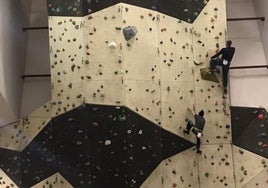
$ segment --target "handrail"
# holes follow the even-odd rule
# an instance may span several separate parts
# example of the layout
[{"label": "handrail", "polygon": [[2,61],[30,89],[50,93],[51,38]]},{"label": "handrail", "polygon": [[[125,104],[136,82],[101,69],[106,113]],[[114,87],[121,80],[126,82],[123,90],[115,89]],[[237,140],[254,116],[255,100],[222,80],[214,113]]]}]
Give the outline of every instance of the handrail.
[{"label": "handrail", "polygon": [[39,30],[48,29],[48,26],[44,26],[40,27],[23,27],[22,29],[23,31],[34,30]]},{"label": "handrail", "polygon": [[241,21],[254,20],[258,20],[265,21],[265,17],[247,17],[243,18],[227,18],[227,21]]},{"label": "handrail", "polygon": [[255,65],[253,66],[238,66],[230,67],[230,69],[245,69],[258,68],[267,68],[268,70],[268,65]]},{"label": "handrail", "polygon": [[32,77],[30,78],[37,77],[51,77],[51,75],[49,74],[42,74],[38,75],[32,74],[34,75],[22,75],[21,78],[24,79],[28,77]]}]

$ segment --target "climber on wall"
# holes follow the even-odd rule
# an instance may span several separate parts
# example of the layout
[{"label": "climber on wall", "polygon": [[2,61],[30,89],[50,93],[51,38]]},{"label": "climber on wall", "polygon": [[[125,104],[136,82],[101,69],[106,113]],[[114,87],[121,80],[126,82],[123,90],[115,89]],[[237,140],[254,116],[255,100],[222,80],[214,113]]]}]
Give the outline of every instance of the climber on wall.
[{"label": "climber on wall", "polygon": [[192,114],[190,115],[194,116],[195,124],[190,120],[187,120],[186,130],[185,128],[183,131],[184,133],[189,134],[191,129],[196,136],[196,152],[200,154],[203,152],[200,149],[201,140],[200,139],[203,135],[202,133],[205,125],[204,112],[204,110],[201,110],[198,114],[194,114],[188,107],[188,111]]},{"label": "climber on wall", "polygon": [[[226,41],[226,47],[221,49],[220,51],[213,56],[211,57],[210,64],[210,68],[212,72],[217,72],[216,66],[221,66],[222,68],[222,75],[223,81],[224,93],[227,93],[228,75],[229,69],[233,56],[235,52],[235,48],[230,46],[232,45],[232,40],[227,40],[229,41]],[[221,58],[217,58],[217,57],[221,55]]]}]

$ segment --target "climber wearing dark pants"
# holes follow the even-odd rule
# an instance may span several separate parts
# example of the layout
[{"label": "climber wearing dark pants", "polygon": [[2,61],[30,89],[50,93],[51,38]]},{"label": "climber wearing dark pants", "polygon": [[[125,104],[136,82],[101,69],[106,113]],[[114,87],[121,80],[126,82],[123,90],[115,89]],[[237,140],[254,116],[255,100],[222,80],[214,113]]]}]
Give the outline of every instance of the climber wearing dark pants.
[{"label": "climber wearing dark pants", "polygon": [[204,116],[204,112],[202,109],[198,114],[194,114],[190,109],[188,109],[194,117],[195,121],[195,124],[190,120],[187,121],[186,129],[182,131],[185,132],[183,133],[189,134],[191,129],[196,136],[196,147],[197,153],[201,154],[202,153],[200,149],[200,145],[201,141],[200,138],[201,138],[203,134],[202,133],[204,128],[205,122]]},{"label": "climber wearing dark pants", "polygon": [[[226,41],[226,47],[221,49],[218,53],[211,57],[210,66],[211,71],[213,72],[217,71],[216,66],[221,66],[222,68],[222,72],[224,92],[226,93],[227,92],[228,76],[229,69],[233,56],[235,52],[235,48],[230,46],[232,45],[232,40],[227,40],[229,41]],[[217,58],[217,57],[221,55],[221,58]]]},{"label": "climber wearing dark pants", "polygon": [[221,59],[211,59],[210,63],[210,67],[213,72],[217,71],[216,68],[216,66],[221,66],[222,68],[222,72],[223,86],[225,90],[227,88],[228,80],[228,75],[230,63],[229,63],[226,65],[223,64],[223,60]]},{"label": "climber wearing dark pants", "polygon": [[[191,129],[192,129],[192,131],[196,136],[196,147],[197,153],[201,153],[200,146],[201,142],[200,138],[202,135],[202,131],[197,129],[196,126],[195,128],[193,122],[189,120],[187,123],[186,130],[185,128],[184,133],[189,134]],[[201,135],[199,134],[197,133],[201,133]]]}]

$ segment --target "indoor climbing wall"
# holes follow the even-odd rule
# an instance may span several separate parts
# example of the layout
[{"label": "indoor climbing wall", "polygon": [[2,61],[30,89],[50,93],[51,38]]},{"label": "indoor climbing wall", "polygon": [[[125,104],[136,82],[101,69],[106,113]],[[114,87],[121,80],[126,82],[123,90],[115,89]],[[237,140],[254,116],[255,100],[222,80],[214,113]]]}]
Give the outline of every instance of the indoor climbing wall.
[{"label": "indoor climbing wall", "polygon": [[195,96],[196,98],[195,105],[197,109],[204,109],[206,120],[206,126],[204,130],[204,136],[202,139],[203,145],[202,147],[203,155],[198,156],[200,187],[235,187],[235,183],[233,171],[233,161],[231,141],[230,112],[228,108],[229,104],[228,96],[223,96],[223,92],[221,74],[217,73],[215,74],[219,81],[218,83],[210,81],[204,80],[201,78],[203,72],[208,72],[207,68],[209,65],[210,57],[216,53],[218,49],[225,47],[226,31],[226,22],[225,1],[210,1],[199,16],[193,23],[193,46],[195,85]]},{"label": "indoor climbing wall", "polygon": [[118,5],[114,5],[114,6],[107,8],[103,11],[97,12],[83,18],[83,38],[84,42],[83,47],[85,56],[84,61],[84,86],[83,90],[86,103],[90,103],[118,105],[124,104],[124,99],[125,93],[124,91],[122,65],[123,67],[122,44],[123,39],[122,32],[122,8]]},{"label": "indoor climbing wall", "polygon": [[54,187],[65,188],[73,188],[73,186],[63,177],[58,173],[57,173],[53,175],[44,180],[33,186],[30,188],[50,188]]},{"label": "indoor climbing wall", "polygon": [[[49,33],[52,88],[52,99],[29,115],[27,119],[22,120],[15,124],[1,129],[0,143],[2,148],[0,163],[0,183],[12,187],[78,187],[141,187],[145,188],[184,187],[203,188],[226,187],[257,187],[264,188],[267,184],[267,157],[248,152],[245,147],[232,145],[232,139],[236,138],[237,144],[243,141],[247,134],[239,134],[238,126],[250,132],[256,123],[262,132],[267,124],[266,119],[259,121],[255,113],[250,115],[251,119],[246,122],[238,115],[232,116],[232,127],[229,105],[229,95],[223,95],[221,73],[211,74],[208,69],[210,57],[226,44],[226,12],[225,0],[196,0],[189,3],[180,0],[170,1],[110,1],[106,0],[92,1],[69,0],[65,2],[48,0],[49,22]],[[206,124],[204,129],[201,146],[202,154],[196,154],[194,146],[196,139],[193,134],[187,135],[183,133],[187,119],[192,119],[186,108],[193,109],[197,114],[202,108],[205,112]],[[255,139],[262,154],[266,152],[266,135],[261,134],[262,141]]]},{"label": "indoor climbing wall", "polygon": [[268,140],[267,134],[268,134],[268,118],[267,112],[264,108],[242,107],[233,106],[231,109],[232,113],[232,141],[234,145],[233,148],[234,171],[236,178],[236,186],[249,188],[250,187],[267,187],[268,171],[267,162],[268,150],[267,146]]},{"label": "indoor climbing wall", "polygon": [[236,146],[233,146],[234,171],[234,172],[236,176],[236,187],[266,187],[267,185],[267,162],[268,162],[267,158],[264,158],[246,150]]},{"label": "indoor climbing wall", "polygon": [[182,152],[167,159],[162,161],[159,165],[152,173],[144,182],[141,187],[144,188],[148,188],[155,187],[153,188],[175,187],[197,187],[199,186],[198,177],[198,157],[197,155],[193,155],[193,151],[191,150],[187,150],[183,152]]},{"label": "indoor climbing wall", "polygon": [[192,70],[193,64],[192,45],[192,41],[191,24],[185,22],[163,14],[160,14],[159,31],[159,53],[160,59],[159,63],[161,70],[161,89],[162,123],[165,128],[177,134],[181,134],[183,130],[178,127],[184,127],[185,123],[187,108],[193,108],[194,100],[194,79]]},{"label": "indoor climbing wall", "polygon": [[129,107],[133,110],[161,126],[161,120],[160,111],[161,107],[160,78],[160,69],[158,49],[159,17],[158,12],[125,4],[122,4],[123,17],[123,23],[122,28],[125,28],[129,26],[136,26],[138,33],[131,39],[122,43],[123,49],[123,66],[125,90],[125,105]]},{"label": "indoor climbing wall", "polygon": [[18,187],[5,173],[5,172],[0,169],[0,186],[4,188],[18,188]]},{"label": "indoor climbing wall", "polygon": [[49,17],[49,27],[50,51],[52,90],[52,114],[55,116],[61,114],[70,110],[84,103],[83,88],[84,72],[83,33],[81,28],[83,23],[83,18],[77,17]]}]

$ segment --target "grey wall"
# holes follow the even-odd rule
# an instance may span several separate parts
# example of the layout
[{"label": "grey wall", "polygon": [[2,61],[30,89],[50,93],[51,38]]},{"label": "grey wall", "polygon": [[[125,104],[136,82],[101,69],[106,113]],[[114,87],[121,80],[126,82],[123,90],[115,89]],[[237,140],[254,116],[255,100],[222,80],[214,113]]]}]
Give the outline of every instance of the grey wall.
[{"label": "grey wall", "polygon": [[[232,40],[234,45],[237,49],[232,62],[232,66],[262,65],[267,64],[265,57],[265,53],[267,57],[267,50],[264,50],[266,44],[268,43],[264,41],[265,39],[260,35],[261,32],[263,37],[265,35],[264,25],[262,30],[259,26],[262,24],[266,24],[260,21],[252,20],[247,21],[242,21],[228,22],[227,29],[228,37]],[[268,89],[267,85],[268,79],[268,73],[267,69],[263,68],[264,69],[242,69],[230,70],[229,79],[230,77],[230,89],[231,105],[236,106],[244,106],[257,107],[261,106],[268,109],[268,104],[267,97]],[[254,10],[254,6],[253,4],[260,0],[227,0],[227,17],[230,18],[252,17],[259,16],[260,12]],[[262,1],[264,2],[268,1],[266,0]]]},{"label": "grey wall", "polygon": [[[48,41],[49,36],[48,30],[34,30],[28,31],[27,52],[26,59],[25,74],[50,74],[49,44]],[[50,78],[28,78],[24,80],[23,89],[21,108],[21,117],[26,117],[33,111],[51,99],[51,83]],[[47,13],[46,0],[33,0],[31,6],[31,11],[29,15],[30,22],[29,25],[32,26],[48,26],[48,18]]]},{"label": "grey wall", "polygon": [[2,107],[8,105],[11,110],[11,114],[12,119],[16,119],[19,115],[20,103],[21,105],[22,86],[23,80],[22,82],[21,75],[24,71],[26,56],[26,49],[27,33],[23,32],[22,29],[23,26],[28,25],[27,14],[26,8],[25,10],[22,1],[14,0],[1,0],[0,3],[0,67],[0,91],[6,104],[0,105],[1,109]]},{"label": "grey wall", "polygon": [[259,28],[262,42],[265,54],[266,59],[266,63],[268,59],[268,10],[267,12],[268,6],[268,1],[266,0],[254,0],[253,2],[252,0],[254,7],[256,16],[264,16],[266,20],[264,22],[260,21],[258,23]]}]

